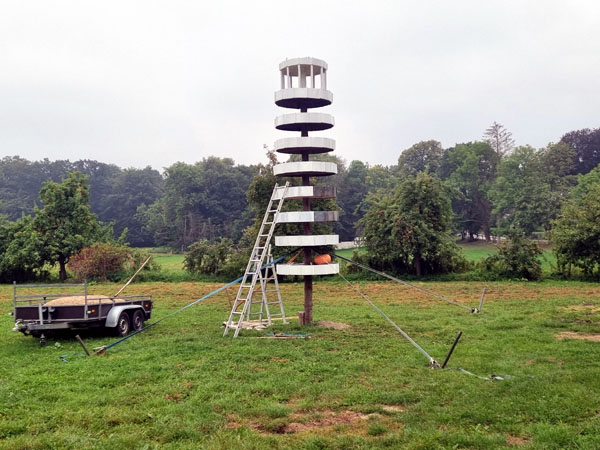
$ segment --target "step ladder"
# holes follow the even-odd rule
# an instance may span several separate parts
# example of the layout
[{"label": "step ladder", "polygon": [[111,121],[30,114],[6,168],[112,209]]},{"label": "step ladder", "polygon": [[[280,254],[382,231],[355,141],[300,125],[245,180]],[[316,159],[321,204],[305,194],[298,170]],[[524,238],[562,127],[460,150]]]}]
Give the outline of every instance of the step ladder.
[{"label": "step ladder", "polygon": [[[267,266],[264,270],[264,275],[261,273],[259,277],[260,285],[260,289],[256,289],[255,293],[261,292],[260,300],[256,300],[254,295],[250,302],[250,306],[246,320],[250,321],[254,315],[258,315],[258,322],[261,323],[265,314],[267,318],[267,326],[272,326],[272,318],[277,317],[281,317],[283,324],[287,324],[285,313],[278,282],[277,275],[273,261],[273,257],[269,248],[266,262]],[[253,305],[259,303],[259,310],[253,313]],[[273,309],[278,310],[278,312],[273,312]],[[271,300],[274,295],[275,299]]]},{"label": "step ladder", "polygon": [[[265,270],[264,276],[261,269],[263,265],[273,261],[270,252],[270,243],[277,221],[277,217],[282,207],[289,184],[287,181],[284,186],[275,185],[261,225],[243,277],[234,302],[230,315],[226,324],[223,336],[227,335],[231,328],[235,328],[234,338],[238,336],[244,320],[250,320],[253,304],[260,303],[259,321],[262,321],[263,314],[267,314],[267,324],[271,325],[271,316],[267,294],[269,290],[269,281],[274,280],[275,289],[277,293],[277,301],[270,303],[278,305],[280,310],[278,314],[285,320],[282,302],[274,266],[272,263]],[[253,301],[254,291],[260,291],[260,299]]]}]

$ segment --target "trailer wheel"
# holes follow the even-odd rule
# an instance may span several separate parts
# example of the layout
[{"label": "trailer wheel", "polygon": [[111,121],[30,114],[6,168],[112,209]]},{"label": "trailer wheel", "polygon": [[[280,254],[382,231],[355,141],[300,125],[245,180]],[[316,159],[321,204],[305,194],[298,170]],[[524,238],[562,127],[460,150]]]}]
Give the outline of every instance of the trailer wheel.
[{"label": "trailer wheel", "polygon": [[144,314],[141,310],[137,309],[133,314],[131,323],[133,331],[137,331],[143,328],[144,324]]},{"label": "trailer wheel", "polygon": [[117,326],[115,327],[115,331],[118,336],[126,336],[129,332],[130,328],[130,324],[129,315],[125,311],[120,314],[117,322]]}]

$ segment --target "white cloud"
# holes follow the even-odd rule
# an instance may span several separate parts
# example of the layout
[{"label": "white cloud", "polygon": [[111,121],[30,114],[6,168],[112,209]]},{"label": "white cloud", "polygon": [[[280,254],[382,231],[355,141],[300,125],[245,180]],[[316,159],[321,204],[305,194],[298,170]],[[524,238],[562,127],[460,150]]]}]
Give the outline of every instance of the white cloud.
[{"label": "white cloud", "polygon": [[18,154],[29,159],[88,158],[128,166],[161,168],[179,160],[192,162],[210,155],[228,156],[246,164],[264,161],[263,143],[270,144],[285,133],[274,131],[272,117],[280,113],[273,103],[273,92],[278,86],[277,64],[287,57],[310,55],[325,59],[330,64],[329,83],[335,102],[328,110],[336,116],[336,127],[327,134],[339,140],[337,154],[346,160],[359,159],[373,163],[395,164],[400,151],[423,139],[438,139],[445,145],[478,139],[493,120],[504,124],[515,136],[518,143],[540,147],[573,129],[599,126],[597,111],[600,98],[600,22],[600,6],[591,1],[469,1],[447,2],[395,1],[308,1],[300,3],[275,1],[239,2],[148,1],[64,2],[27,1],[4,5],[0,21],[0,150],[2,155]]}]

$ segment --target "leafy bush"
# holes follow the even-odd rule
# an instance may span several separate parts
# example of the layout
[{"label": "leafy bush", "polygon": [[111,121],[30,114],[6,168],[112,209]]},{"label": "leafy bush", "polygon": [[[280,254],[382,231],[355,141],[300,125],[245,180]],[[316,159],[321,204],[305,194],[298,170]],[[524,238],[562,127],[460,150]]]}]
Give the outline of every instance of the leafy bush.
[{"label": "leafy bush", "polygon": [[111,276],[124,271],[124,264],[130,260],[131,256],[128,248],[126,247],[109,243],[97,243],[91,246],[83,248],[80,252],[72,257],[68,264],[68,268],[76,280],[91,279],[97,279],[105,281]]},{"label": "leafy bush", "polygon": [[522,236],[514,233],[509,241],[502,243],[498,246],[498,254],[489,256],[483,260],[480,264],[479,270],[489,279],[506,278],[536,280],[541,279],[542,271],[540,258],[542,251],[537,243],[526,239]]},{"label": "leafy bush", "polygon": [[192,274],[219,275],[230,277],[237,277],[241,275],[245,267],[248,260],[248,256],[245,251],[236,247],[231,239],[227,238],[223,238],[218,242],[211,243],[207,240],[198,241],[190,245],[185,255],[184,263],[184,267],[186,271]]},{"label": "leafy bush", "polygon": [[[78,280],[91,279],[118,281],[126,278],[134,273],[149,256],[148,251],[137,249],[132,249],[126,246],[115,243],[97,243],[89,247],[84,248],[77,254],[71,258],[68,267],[74,278]],[[143,268],[146,270],[158,270],[159,266],[152,260]]]}]

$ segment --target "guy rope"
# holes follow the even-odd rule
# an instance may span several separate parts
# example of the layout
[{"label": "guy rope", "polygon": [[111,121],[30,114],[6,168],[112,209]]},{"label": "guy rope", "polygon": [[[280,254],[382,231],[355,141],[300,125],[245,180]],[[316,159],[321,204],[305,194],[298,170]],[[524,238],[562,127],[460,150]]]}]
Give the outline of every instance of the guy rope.
[{"label": "guy rope", "polygon": [[478,308],[473,308],[426,289],[407,282],[381,271],[372,268],[347,258],[335,253],[336,257],[361,268],[389,279],[396,282],[418,290],[432,296],[449,303],[468,310],[472,313],[480,313],[484,299],[486,290],[484,287]]},{"label": "guy rope", "polygon": [[[94,349],[96,354],[100,354],[140,333],[157,324],[181,312],[218,293],[242,281],[243,277],[240,277],[235,280],[186,305],[179,309],[167,315],[156,321],[151,323],[140,329],[108,345]],[[261,267],[261,270],[266,268],[279,262],[287,257],[297,250],[294,250],[276,259]]]}]

